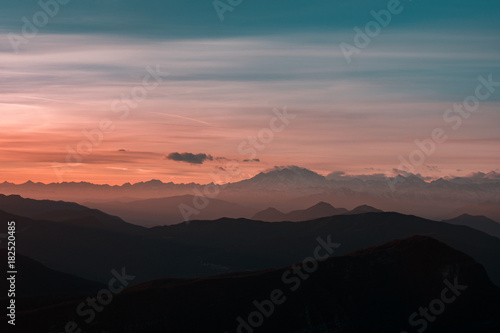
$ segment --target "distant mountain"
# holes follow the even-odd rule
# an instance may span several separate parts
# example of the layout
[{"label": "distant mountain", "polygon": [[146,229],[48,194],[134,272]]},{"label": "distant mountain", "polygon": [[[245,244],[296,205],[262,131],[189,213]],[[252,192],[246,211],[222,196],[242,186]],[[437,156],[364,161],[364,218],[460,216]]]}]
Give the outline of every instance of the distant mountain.
[{"label": "distant mountain", "polygon": [[383,211],[367,205],[361,205],[346,213],[344,214],[351,215],[357,214],[372,213],[376,213],[383,212]]},{"label": "distant mountain", "polygon": [[[121,333],[133,328],[133,332],[255,332],[249,322],[258,327],[257,332],[287,333],[294,332],[324,332],[379,333],[412,331],[426,324],[426,333],[443,333],[497,332],[500,325],[500,291],[490,281],[483,267],[468,256],[429,237],[413,237],[339,257],[333,257],[319,263],[317,269],[305,268],[304,264],[273,270],[224,275],[201,279],[161,279],[130,287],[116,297],[92,323],[92,332]],[[77,302],[18,314],[19,328],[24,331],[47,331],[51,329],[63,330],[67,314],[74,312]],[[311,244],[309,255],[313,254],[316,244]],[[416,313],[412,320],[417,323],[410,327],[409,320]],[[79,323],[84,330],[89,326]],[[440,301],[444,296],[448,302]]]},{"label": "distant mountain", "polygon": [[272,207],[270,207],[266,209],[255,214],[252,218],[252,219],[260,221],[272,222],[285,221],[287,220],[286,216],[288,215]]},{"label": "distant mountain", "polygon": [[192,193],[196,189],[203,189],[202,185],[193,183],[187,184],[175,184],[172,182],[165,183],[159,180],[153,179],[149,181],[134,183],[135,184],[127,183],[120,185],[96,184],[85,182],[72,182],[52,183],[46,184],[39,182],[35,183],[30,181],[22,184],[15,184],[7,182],[0,183],[0,193],[7,194],[15,194],[36,199],[46,199],[59,200],[63,199],[68,201],[83,202],[93,200],[105,200],[122,198],[126,198],[134,200],[149,198],[182,195],[188,193]]},{"label": "distant mountain", "polygon": [[499,223],[484,216],[475,216],[464,214],[455,218],[447,220],[442,220],[444,222],[456,225],[462,225],[470,227],[479,230],[496,237],[500,239],[500,223]]},{"label": "distant mountain", "polygon": [[277,210],[273,208],[269,208],[254,215],[252,219],[259,220],[269,222],[290,221],[294,221],[294,222],[311,220],[319,218],[324,217],[343,214],[348,212],[348,210],[343,208],[336,208],[329,204],[324,202],[320,202],[304,210],[295,210],[288,213],[282,213]]},{"label": "distant mountain", "polygon": [[251,178],[231,185],[233,186],[242,187],[273,189],[297,188],[306,187],[304,188],[315,187],[323,187],[327,186],[327,181],[325,177],[305,168],[301,168],[296,166],[290,166],[286,167],[276,167],[266,172],[262,172]]},{"label": "distant mountain", "polygon": [[359,206],[350,211],[344,208],[336,208],[330,204],[325,202],[320,202],[304,210],[295,210],[288,213],[283,213],[276,209],[271,207],[255,214],[251,219],[262,221],[270,222],[291,221],[295,222],[302,221],[306,221],[324,217],[346,214],[347,215],[361,214],[375,212],[382,212],[382,211],[373,207],[366,205]]},{"label": "distant mountain", "polygon": [[250,217],[254,213],[254,209],[214,198],[201,198],[191,195],[149,199],[125,202],[89,202],[85,205],[102,210],[110,214],[117,215],[130,222],[139,225],[147,227],[165,225],[169,225],[183,222],[185,218],[181,211],[186,212],[189,219],[198,220],[211,220],[226,217],[233,218]]}]

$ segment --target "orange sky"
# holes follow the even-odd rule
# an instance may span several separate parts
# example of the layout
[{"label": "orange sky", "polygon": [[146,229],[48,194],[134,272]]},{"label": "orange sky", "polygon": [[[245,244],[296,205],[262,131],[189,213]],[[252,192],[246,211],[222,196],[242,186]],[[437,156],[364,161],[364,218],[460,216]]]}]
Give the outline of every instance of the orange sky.
[{"label": "orange sky", "polygon": [[[416,147],[414,141],[429,138],[434,128],[443,128],[449,136],[415,171],[427,176],[462,175],[477,171],[499,170],[500,118],[498,92],[488,100],[456,130],[442,120],[444,111],[474,92],[478,75],[489,75],[483,71],[462,74],[450,88],[450,74],[444,69],[429,80],[429,87],[420,83],[428,76],[418,74],[422,67],[432,66],[441,53],[421,55],[421,63],[415,63],[413,58],[388,49],[382,54],[375,48],[366,52],[366,60],[347,70],[355,72],[348,75],[338,50],[333,51],[322,43],[290,53],[293,42],[259,39],[187,41],[142,41],[43,35],[23,54],[0,52],[2,83],[0,98],[0,180],[21,183],[28,180],[45,182],[72,181],[118,184],[156,179],[164,181],[206,183],[212,181],[210,174],[226,166],[228,160],[237,161],[242,171],[234,180],[244,179],[276,165],[298,165],[325,175],[336,170],[354,174],[389,173],[400,164],[398,155],[407,157]],[[295,115],[281,132],[273,132],[274,139],[261,145],[256,157],[241,151],[240,145],[269,128],[275,107]],[[161,69],[161,81],[136,103],[114,102],[120,99],[130,102],[132,93],[138,94],[148,73],[147,66]],[[212,155],[212,159],[200,165],[171,160],[165,157],[175,152]],[[402,74],[394,76],[390,70],[374,75],[368,68],[387,68],[396,58]],[[83,154],[77,164],[67,165],[68,151],[80,149],[93,151]],[[464,52],[453,60],[466,64],[475,56]],[[110,121],[113,129],[96,134],[102,121]],[[52,48],[55,40],[70,46],[63,49]],[[131,112],[122,118],[125,105]],[[93,131],[90,140],[83,132]],[[156,82],[150,75],[147,80],[151,84]],[[486,55],[484,64],[492,62]]]}]

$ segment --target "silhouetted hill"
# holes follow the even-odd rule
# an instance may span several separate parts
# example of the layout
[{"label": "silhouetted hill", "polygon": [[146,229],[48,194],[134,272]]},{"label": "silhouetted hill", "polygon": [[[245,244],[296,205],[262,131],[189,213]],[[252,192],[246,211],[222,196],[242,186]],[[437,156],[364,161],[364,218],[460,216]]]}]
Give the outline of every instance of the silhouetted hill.
[{"label": "silhouetted hill", "polygon": [[269,222],[292,221],[296,222],[300,221],[304,221],[330,216],[343,214],[348,212],[348,210],[343,208],[336,208],[329,204],[324,202],[320,202],[304,210],[295,210],[288,213],[282,213],[277,210],[273,208],[269,208],[254,215],[252,219]]},{"label": "silhouetted hill", "polygon": [[7,195],[0,194],[0,210],[2,210],[13,214],[20,215],[32,218],[35,218],[48,212],[61,210],[70,211],[86,211],[88,208],[73,202],[46,200],[36,200],[28,198],[24,198],[19,195]]},{"label": "silhouetted hill", "polygon": [[[90,326],[82,324],[86,332],[209,332],[270,332],[274,333],[325,332],[380,333],[410,331],[422,328],[422,314],[415,317],[421,321],[413,326],[409,326],[409,317],[423,307],[436,308],[436,300],[446,297],[448,304],[441,302],[445,308],[427,322],[426,333],[476,333],[497,332],[500,325],[500,292],[490,282],[484,268],[468,256],[430,238],[419,236],[386,244],[340,257],[333,257],[319,263],[316,270],[305,271],[304,264],[273,270],[218,276],[212,278],[150,281],[127,289],[113,300]],[[64,327],[77,302],[18,314],[19,328],[28,331],[44,331]],[[260,324],[255,330],[248,325],[249,320]],[[316,244],[312,244],[306,257],[313,255]],[[278,303],[269,303],[272,298]]]},{"label": "silhouetted hill", "polygon": [[[212,250],[194,245],[178,244],[169,240],[156,235],[146,228],[138,227],[139,232],[125,232],[88,226],[84,223],[66,223],[42,220],[35,220],[0,211],[0,221],[4,221],[0,233],[7,233],[6,221],[15,221],[17,230],[17,251],[36,260],[53,269],[77,275],[89,279],[105,283],[109,280],[111,270],[126,267],[132,271],[138,272],[138,282],[164,276],[197,276],[214,274],[210,268],[203,266],[199,256],[204,254],[222,258],[233,265],[241,259],[227,260],[228,254],[224,251]],[[7,247],[5,240],[0,244],[2,248]]]},{"label": "silhouetted hill", "polygon": [[361,214],[373,212],[382,212],[382,211],[373,207],[366,205],[359,206],[350,211],[344,208],[336,208],[330,204],[325,202],[320,202],[304,210],[295,210],[288,213],[283,213],[276,209],[271,207],[255,214],[252,219],[261,221],[272,222],[291,221],[295,222],[302,221],[306,221],[324,217],[339,215],[343,214],[348,215]]},{"label": "silhouetted hill", "polygon": [[383,211],[367,205],[361,205],[346,213],[347,214],[351,215],[355,214],[374,213],[379,212],[383,212]]},{"label": "silhouetted hill", "polygon": [[[264,258],[267,266],[260,267],[275,267],[281,263],[298,261],[312,245],[317,237],[331,235],[334,241],[342,244],[338,254],[345,254],[360,249],[385,243],[400,238],[410,237],[414,235],[424,235],[432,237],[468,254],[485,266],[492,279],[500,286],[500,267],[497,263],[497,257],[500,253],[500,240],[484,233],[465,226],[458,226],[397,213],[365,213],[367,214],[340,215],[303,222],[288,222],[270,223],[241,219],[221,219],[214,221],[192,221],[189,225],[185,223],[171,226],[151,228],[155,234],[164,236],[179,243],[223,249],[229,249],[237,253],[245,253]],[[228,266],[219,261],[217,264]],[[253,266],[248,262],[248,268]]]},{"label": "silhouetted hill", "polygon": [[99,228],[105,230],[110,230],[124,232],[140,232],[142,228],[124,221],[119,217],[109,215],[98,210],[89,208],[72,202],[45,200],[37,200],[25,198],[17,195],[4,196],[0,194],[0,210],[14,214],[38,220],[47,220],[85,226]]},{"label": "silhouetted hill", "polygon": [[475,216],[464,214],[455,218],[447,220],[442,220],[444,222],[456,225],[462,225],[470,227],[479,230],[496,237],[500,239],[500,223],[499,223],[484,216]]},{"label": "silhouetted hill", "polygon": [[[38,262],[19,253],[16,253],[16,264],[18,273],[16,275],[16,298],[18,302],[17,306],[18,310],[25,309],[72,300],[77,300],[87,295],[91,295],[96,293],[106,285],[95,282],[77,277],[77,276],[60,272],[50,269]],[[0,264],[0,269],[4,272],[8,272],[7,263],[7,249],[0,249],[0,256],[2,260]],[[2,279],[0,285],[1,290],[8,290],[6,279]],[[0,300],[5,298],[7,295],[2,294]]]},{"label": "silhouetted hill", "polygon": [[286,219],[286,213],[284,213],[272,207],[270,207],[266,209],[255,214],[252,218],[252,219],[262,221],[270,222],[285,221]]}]

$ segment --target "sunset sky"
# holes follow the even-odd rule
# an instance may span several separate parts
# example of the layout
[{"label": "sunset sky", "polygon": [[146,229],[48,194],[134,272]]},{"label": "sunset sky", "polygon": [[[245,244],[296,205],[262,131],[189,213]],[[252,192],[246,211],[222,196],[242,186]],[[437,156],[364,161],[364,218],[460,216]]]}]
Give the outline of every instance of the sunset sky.
[{"label": "sunset sky", "polygon": [[[400,165],[399,154],[407,158],[417,147],[413,141],[429,139],[434,128],[442,128],[448,137],[415,171],[425,176],[436,177],[500,170],[500,86],[456,129],[442,118],[446,111],[476,92],[480,76],[500,83],[500,3],[489,1],[401,1],[402,10],[348,64],[339,46],[342,42],[354,44],[355,26],[363,28],[373,19],[369,12],[387,9],[387,1],[280,1],[247,0],[224,14],[224,21],[220,20],[211,1],[191,0],[186,1],[74,0],[60,7],[56,14],[15,52],[8,33],[22,36],[23,16],[31,20],[41,9],[36,1],[21,0],[0,6],[0,180],[21,183],[28,180],[45,182],[72,181],[118,184],[156,179],[165,181],[210,183],[210,174],[225,167],[228,161],[236,161],[243,171],[237,178],[247,178],[276,165],[298,165],[325,175],[336,170],[354,174],[389,173]],[[268,127],[276,111],[285,110],[296,117],[254,156],[242,152],[241,144]],[[68,149],[79,150],[88,139],[83,131],[91,131],[95,140],[91,153],[83,155],[78,164],[67,165]],[[143,100],[132,103],[130,93],[140,91],[146,76],[151,86]],[[196,164],[171,158],[173,153],[197,154]],[[96,134],[101,123],[113,128],[100,136]],[[148,71],[160,69],[161,75],[155,79]],[[130,112],[125,118],[122,110],[126,104]]]}]

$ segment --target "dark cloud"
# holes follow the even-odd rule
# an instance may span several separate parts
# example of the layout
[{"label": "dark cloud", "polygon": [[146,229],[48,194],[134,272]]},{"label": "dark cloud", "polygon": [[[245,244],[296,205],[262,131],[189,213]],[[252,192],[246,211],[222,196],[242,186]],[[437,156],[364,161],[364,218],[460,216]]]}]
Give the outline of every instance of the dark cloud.
[{"label": "dark cloud", "polygon": [[260,159],[254,158],[256,159],[244,159],[243,162],[260,162]]},{"label": "dark cloud", "polygon": [[184,162],[194,164],[202,164],[206,161],[212,161],[214,158],[210,155],[209,155],[202,153],[198,154],[186,153],[181,153],[175,152],[163,157],[167,159],[180,162]]}]

